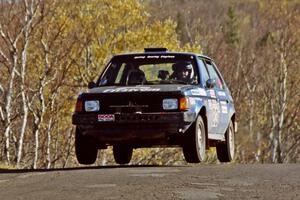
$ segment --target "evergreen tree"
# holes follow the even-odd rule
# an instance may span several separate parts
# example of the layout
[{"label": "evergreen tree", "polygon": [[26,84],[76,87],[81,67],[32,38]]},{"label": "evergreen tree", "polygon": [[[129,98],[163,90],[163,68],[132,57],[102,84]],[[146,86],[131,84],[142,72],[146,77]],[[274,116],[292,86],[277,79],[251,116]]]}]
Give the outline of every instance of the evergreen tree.
[{"label": "evergreen tree", "polygon": [[237,17],[237,16],[233,7],[229,7],[227,14],[227,19],[225,29],[224,31],[226,42],[231,45],[235,47],[236,47],[239,45],[240,41],[239,27],[239,23]]}]

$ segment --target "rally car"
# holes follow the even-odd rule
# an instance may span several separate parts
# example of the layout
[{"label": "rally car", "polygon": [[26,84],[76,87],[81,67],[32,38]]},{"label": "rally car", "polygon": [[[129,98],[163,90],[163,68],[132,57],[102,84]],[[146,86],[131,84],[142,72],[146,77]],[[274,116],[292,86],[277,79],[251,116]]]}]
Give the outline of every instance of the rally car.
[{"label": "rally car", "polygon": [[216,147],[217,156],[220,162],[229,162],[233,160],[235,152],[234,135],[236,131],[236,120],[233,99],[225,82],[212,59],[206,56],[194,53],[170,52],[165,48],[146,48],[145,52],[115,55],[106,66],[96,83],[91,81],[88,85],[88,91],[82,93],[78,96],[75,111],[72,117],[72,123],[76,125],[75,148],[78,162],[82,164],[92,164],[96,161],[98,149],[105,149],[109,146],[113,146],[113,153],[116,164],[128,164],[132,157],[133,149],[147,147],[182,147],[185,160],[190,163],[198,163],[205,160],[207,150],[211,147]]}]

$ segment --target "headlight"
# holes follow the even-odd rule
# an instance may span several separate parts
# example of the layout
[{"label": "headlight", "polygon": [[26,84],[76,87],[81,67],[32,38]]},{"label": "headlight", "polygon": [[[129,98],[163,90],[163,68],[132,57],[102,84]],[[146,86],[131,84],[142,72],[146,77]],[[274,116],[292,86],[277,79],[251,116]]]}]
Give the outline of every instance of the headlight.
[{"label": "headlight", "polygon": [[166,110],[173,110],[178,109],[178,99],[172,98],[174,99],[163,99],[163,109]]},{"label": "headlight", "polygon": [[88,101],[85,101],[85,111],[88,112],[99,111],[100,107],[100,104],[98,100],[92,100]]}]

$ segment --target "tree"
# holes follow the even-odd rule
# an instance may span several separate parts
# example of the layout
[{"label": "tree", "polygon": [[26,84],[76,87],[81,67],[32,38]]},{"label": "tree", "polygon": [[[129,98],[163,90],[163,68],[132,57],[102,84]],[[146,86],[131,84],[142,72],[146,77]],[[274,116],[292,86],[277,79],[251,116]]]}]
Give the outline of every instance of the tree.
[{"label": "tree", "polygon": [[[8,164],[15,165],[19,168],[38,168],[65,167],[76,163],[73,156],[73,128],[70,117],[72,113],[76,94],[92,80],[98,77],[108,59],[116,53],[132,51],[142,51],[145,46],[164,46],[176,50],[180,48],[175,30],[176,24],[171,20],[160,21],[156,20],[152,21],[141,2],[137,0],[126,0],[125,2],[104,0],[84,2],[80,1],[37,1],[30,1],[24,0],[16,2],[0,2],[1,11],[0,28],[0,70],[1,74],[0,85],[0,114],[1,124],[0,128],[5,134],[0,136],[0,141],[5,144],[1,156],[2,162],[4,154]],[[187,50],[200,49],[198,45],[187,45],[183,48]]]},{"label": "tree", "polygon": [[[2,104],[0,109],[1,111],[2,119],[5,129],[5,147],[4,151],[6,156],[6,160],[9,165],[11,161],[10,146],[10,139],[12,137],[16,147],[15,152],[17,152],[17,162],[19,162],[22,152],[23,140],[27,124],[28,114],[28,109],[26,101],[26,96],[25,81],[27,62],[27,49],[30,42],[30,37],[32,30],[38,22],[36,15],[39,7],[39,1],[30,1],[25,0],[18,2],[1,2],[1,10],[0,33],[1,37],[0,42],[0,55],[2,58],[2,64],[7,67],[7,71],[3,72],[8,75],[9,79],[1,82],[7,84],[6,91],[2,85],[1,87],[6,95],[3,100],[4,104]],[[21,94],[23,114],[19,115],[13,109],[17,99],[17,93],[18,89]],[[22,122],[18,140],[12,127],[13,127],[14,121],[19,116]],[[16,88],[15,83],[17,77],[20,81],[17,86],[20,88]]]},{"label": "tree", "polygon": [[230,45],[235,46],[233,47],[238,47],[238,46],[240,42],[240,38],[239,29],[238,20],[235,11],[233,7],[229,7],[227,14],[227,18],[228,18],[226,22],[225,30],[224,31],[226,42]]},{"label": "tree", "polygon": [[[256,1],[251,0],[245,1],[230,0],[226,1],[200,1],[192,0],[178,5],[171,1],[165,1],[161,9],[165,11],[157,18],[162,19],[170,17],[177,20],[177,10],[180,9],[189,14],[186,20],[194,20],[195,23],[189,23],[189,29],[192,35],[199,34],[198,40],[204,53],[214,58],[231,90],[235,103],[239,125],[239,131],[237,135],[238,153],[238,162],[299,162],[299,138],[297,134],[299,130],[299,119],[295,113],[299,111],[299,67],[299,3],[295,1]],[[153,13],[159,10],[152,7]],[[151,5],[155,7],[155,0]],[[203,23],[197,23],[196,19]]]}]

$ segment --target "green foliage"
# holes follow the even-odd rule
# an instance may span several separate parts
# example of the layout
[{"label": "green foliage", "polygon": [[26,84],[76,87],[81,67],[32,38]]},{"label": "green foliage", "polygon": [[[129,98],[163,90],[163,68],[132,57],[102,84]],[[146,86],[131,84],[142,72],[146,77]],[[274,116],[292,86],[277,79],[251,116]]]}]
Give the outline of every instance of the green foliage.
[{"label": "green foliage", "polygon": [[239,23],[237,17],[237,16],[233,7],[229,7],[227,14],[227,18],[226,25],[224,29],[225,38],[228,44],[232,45],[232,46],[236,47],[239,45],[240,41],[239,27]]},{"label": "green foliage", "polygon": [[[160,1],[156,0],[147,1],[133,0],[93,0],[85,1],[77,0],[55,1],[49,0],[40,5],[35,16],[28,43],[25,82],[26,103],[30,108],[24,143],[22,167],[30,167],[32,162],[35,142],[33,131],[39,123],[39,167],[45,167],[47,163],[47,142],[50,135],[51,168],[77,164],[74,158],[73,145],[71,118],[77,94],[86,86],[88,82],[97,78],[113,54],[131,52],[142,52],[145,47],[166,47],[172,51],[204,52],[215,59],[230,88],[235,99],[240,132],[237,135],[237,162],[269,162],[271,154],[271,138],[275,128],[272,120],[278,120],[281,110],[277,102],[281,102],[282,90],[286,91],[285,111],[282,130],[282,154],[285,158],[284,162],[299,162],[299,118],[297,114],[300,109],[299,99],[300,83],[299,67],[300,49],[299,41],[300,27],[299,1],[237,0],[208,2],[204,0],[175,1],[171,0]],[[184,164],[181,149],[142,149],[135,152],[132,163],[143,164]],[[15,154],[23,118],[20,82],[21,63],[18,59],[12,97],[12,115],[14,119],[11,125],[11,154]],[[13,38],[21,29],[24,17],[23,4],[13,4],[6,10],[6,2],[1,2],[0,22],[5,34],[9,33]],[[1,122],[0,131],[5,132],[6,103],[12,66],[0,54],[0,94]],[[12,48],[5,47],[11,43],[0,37],[0,50],[10,60]],[[101,152],[101,157],[107,157],[107,163],[112,163],[111,150]],[[282,66],[287,68],[286,87],[282,86]],[[215,151],[211,148],[207,162],[216,163]],[[249,101],[250,97],[254,99],[254,117],[249,116],[251,108]],[[20,48],[25,41],[22,33],[16,47]],[[250,119],[253,123],[252,136],[249,135]],[[5,138],[2,133],[0,141],[4,147]],[[18,58],[21,58],[21,49],[17,49]],[[0,154],[4,159],[5,153],[1,148]],[[151,10],[146,6],[151,5]],[[271,106],[271,101],[276,102]]]},{"label": "green foliage", "polygon": [[[162,7],[164,11],[159,19],[172,18],[178,23],[177,34],[181,33],[187,23],[192,41],[199,41],[204,53],[214,58],[226,81],[230,88],[235,101],[239,131],[236,136],[237,146],[237,162],[247,163],[252,162],[270,162],[273,154],[277,154],[272,149],[277,136],[281,149],[277,150],[284,158],[284,162],[299,162],[299,119],[298,115],[300,107],[299,100],[299,82],[299,52],[300,24],[299,1],[283,0],[247,0],[241,1],[237,0],[219,1],[191,0],[179,5],[170,0],[165,0]],[[185,11],[179,15],[178,10]],[[155,7],[157,1],[153,1]]]},{"label": "green foliage", "polygon": [[[90,81],[96,79],[104,68],[104,64],[115,54],[129,52],[142,52],[145,47],[165,47],[175,51],[199,51],[201,47],[197,44],[190,44],[180,47],[176,31],[176,24],[172,19],[162,20],[153,20],[140,0],[126,0],[122,1],[112,0],[97,0],[83,1],[79,0],[55,1],[46,1],[37,7],[38,11],[35,16],[35,25],[31,32],[26,51],[27,60],[26,64],[25,85],[26,102],[23,101],[29,108],[28,124],[24,143],[28,144],[24,150],[25,159],[30,162],[21,161],[20,166],[25,167],[31,167],[32,154],[27,153],[33,151],[37,142],[41,143],[38,150],[38,167],[66,166],[72,152],[73,139],[70,134],[74,129],[71,123],[71,116],[74,109],[75,99],[80,90]],[[16,115],[12,132],[17,134],[24,116],[16,111],[22,110],[22,99],[18,96],[19,85],[14,85],[16,93],[11,96],[16,105],[15,110]],[[8,85],[10,74],[9,70],[3,70],[6,76],[1,76],[0,85]],[[11,12],[23,8],[11,6]],[[2,18],[0,24],[6,22]],[[21,26],[17,22],[15,26]],[[17,144],[19,138],[15,138]],[[0,56],[0,67],[2,61]],[[35,133],[39,134],[37,139]],[[0,46],[2,41],[0,37]],[[74,159],[70,159],[72,163]]]}]

